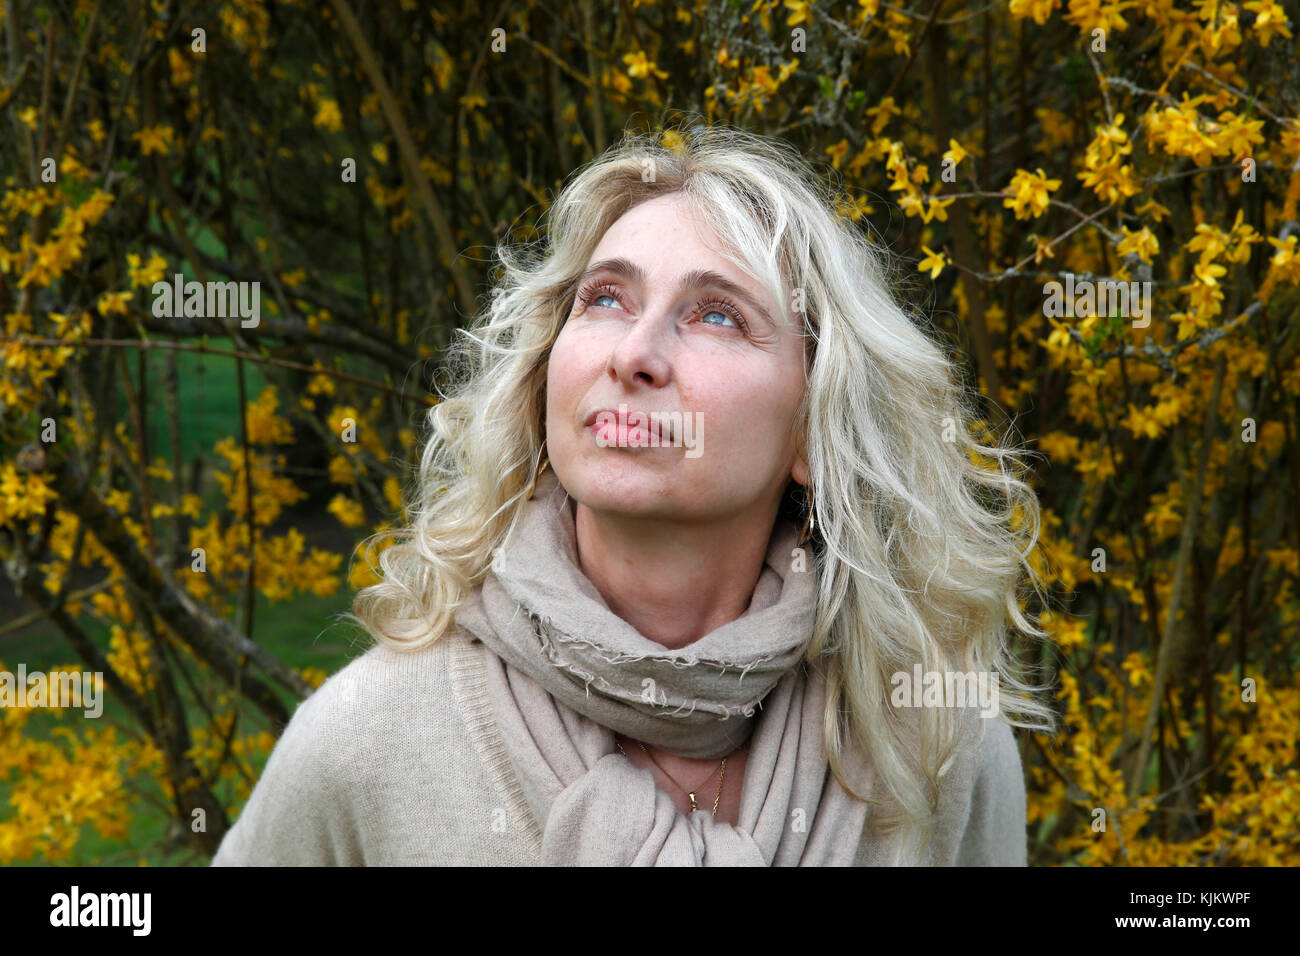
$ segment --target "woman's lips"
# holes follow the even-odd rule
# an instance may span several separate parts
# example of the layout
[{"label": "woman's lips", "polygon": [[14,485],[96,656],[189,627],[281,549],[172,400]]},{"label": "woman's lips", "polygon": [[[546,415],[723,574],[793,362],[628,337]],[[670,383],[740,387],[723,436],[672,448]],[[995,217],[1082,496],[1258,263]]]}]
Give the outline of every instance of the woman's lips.
[{"label": "woman's lips", "polygon": [[598,442],[607,446],[648,447],[652,446],[652,435],[648,429],[640,425],[630,426],[626,423],[611,419],[599,419],[588,428],[595,436]]}]

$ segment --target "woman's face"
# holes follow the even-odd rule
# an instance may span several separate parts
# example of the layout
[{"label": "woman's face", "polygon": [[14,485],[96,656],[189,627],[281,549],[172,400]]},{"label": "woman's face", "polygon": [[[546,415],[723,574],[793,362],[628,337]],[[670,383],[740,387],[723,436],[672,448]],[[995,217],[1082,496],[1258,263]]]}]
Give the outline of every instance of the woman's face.
[{"label": "woman's face", "polygon": [[[749,516],[771,522],[789,479],[808,482],[793,429],[804,390],[802,325],[785,316],[764,316],[763,308],[771,308],[760,284],[714,251],[721,243],[694,216],[687,197],[679,192],[639,204],[611,225],[595,249],[571,311],[553,347],[548,366],[546,423],[547,455],[569,495],[598,515],[725,523]],[[668,412],[667,426],[637,429],[620,420],[620,405],[625,416]],[[653,441],[656,430],[663,447],[631,447]],[[722,279],[697,276],[695,272],[716,272]]]}]

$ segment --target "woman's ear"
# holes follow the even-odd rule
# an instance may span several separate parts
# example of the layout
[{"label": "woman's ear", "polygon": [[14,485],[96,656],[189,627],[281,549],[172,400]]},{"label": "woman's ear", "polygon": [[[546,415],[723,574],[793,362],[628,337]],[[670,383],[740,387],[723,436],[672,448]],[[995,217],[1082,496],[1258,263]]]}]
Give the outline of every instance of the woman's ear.
[{"label": "woman's ear", "polygon": [[798,456],[793,464],[791,473],[793,480],[802,486],[807,487],[810,483],[810,475],[806,460],[802,456]]},{"label": "woman's ear", "polygon": [[806,438],[801,434],[797,434],[795,441],[794,458],[791,468],[791,478],[801,486],[808,487],[810,483],[810,475],[807,460]]}]

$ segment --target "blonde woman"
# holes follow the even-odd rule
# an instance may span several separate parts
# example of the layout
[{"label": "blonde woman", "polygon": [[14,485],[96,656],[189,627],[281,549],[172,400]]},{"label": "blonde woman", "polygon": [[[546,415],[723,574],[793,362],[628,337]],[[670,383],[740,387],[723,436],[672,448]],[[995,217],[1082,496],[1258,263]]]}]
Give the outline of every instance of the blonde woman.
[{"label": "blonde woman", "polygon": [[1025,864],[1025,789],[1011,726],[1051,726],[1051,712],[1016,675],[1012,633],[1042,634],[1023,612],[1022,582],[1039,583],[1026,557],[1039,531],[1035,494],[1015,475],[1016,452],[977,441],[952,360],[906,316],[891,294],[876,250],[856,227],[834,213],[832,194],[789,146],[718,126],[668,139],[631,135],[575,175],[549,210],[548,242],[530,254],[501,247],[502,274],[483,315],[456,345],[452,385],[432,410],[406,527],[378,557],[382,581],[358,593],[353,612],[378,642],[299,706],[215,864],[746,865]]}]

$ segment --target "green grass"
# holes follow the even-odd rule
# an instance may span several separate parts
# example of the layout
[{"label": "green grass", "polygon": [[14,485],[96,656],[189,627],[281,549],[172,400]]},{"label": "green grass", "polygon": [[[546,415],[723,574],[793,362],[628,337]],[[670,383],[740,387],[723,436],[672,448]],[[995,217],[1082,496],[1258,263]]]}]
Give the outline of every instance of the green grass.
[{"label": "green grass", "polygon": [[[233,358],[189,352],[177,353],[178,401],[181,412],[180,430],[182,460],[187,463],[200,456],[211,460],[213,447],[223,436],[238,436],[239,408],[237,380]],[[162,456],[172,468],[171,428],[164,410],[164,386],[167,358],[155,350],[149,357],[146,376],[148,449],[150,461]],[[268,383],[256,363],[245,362],[247,401],[251,403]],[[117,411],[118,421],[128,422],[128,433],[135,435],[125,397],[121,394]],[[138,381],[139,351],[131,350],[127,355],[133,388]]]}]

